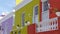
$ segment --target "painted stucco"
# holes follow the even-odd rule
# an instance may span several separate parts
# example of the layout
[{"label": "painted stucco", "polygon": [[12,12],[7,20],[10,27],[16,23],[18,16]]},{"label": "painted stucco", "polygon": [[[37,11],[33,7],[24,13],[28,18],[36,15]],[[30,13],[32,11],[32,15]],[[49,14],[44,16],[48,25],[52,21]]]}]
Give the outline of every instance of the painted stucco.
[{"label": "painted stucco", "polygon": [[[13,17],[11,17],[6,20],[2,22],[3,34],[10,34],[11,29],[12,29]],[[6,32],[6,30],[7,30],[7,31]]]},{"label": "painted stucco", "polygon": [[[17,28],[15,27],[18,25],[21,27],[23,27],[20,31],[22,31],[19,33],[23,34],[27,34],[27,30],[28,32],[27,27],[28,26],[24,26],[24,28],[22,25],[22,13],[26,13],[25,14],[24,22],[29,21],[31,25],[33,21],[32,17],[33,19],[33,10],[34,6],[38,5],[39,7],[39,2],[41,1],[37,0],[32,0],[32,1],[21,8],[17,10],[16,9],[15,16],[15,26],[14,24],[12,31],[13,29],[13,33],[14,31],[18,32]],[[38,12],[39,14],[39,9]],[[24,4],[24,3],[23,2],[23,4]],[[18,33],[17,32],[17,34],[18,34]]]}]

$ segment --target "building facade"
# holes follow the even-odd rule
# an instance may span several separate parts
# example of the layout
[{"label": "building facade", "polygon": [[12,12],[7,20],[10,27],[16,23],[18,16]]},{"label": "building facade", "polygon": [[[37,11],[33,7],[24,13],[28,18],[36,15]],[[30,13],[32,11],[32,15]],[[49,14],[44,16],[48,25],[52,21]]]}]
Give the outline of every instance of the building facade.
[{"label": "building facade", "polygon": [[13,19],[13,12],[7,15],[3,18],[0,20],[0,29],[1,33],[0,34],[10,34],[11,29],[12,31]]},{"label": "building facade", "polygon": [[55,12],[60,11],[60,6],[59,8],[60,4],[59,5],[60,1],[59,3],[60,0],[55,0],[57,1],[53,0],[26,0],[24,1],[17,6],[15,8],[16,12],[15,13],[15,18],[14,25],[12,29],[11,34],[59,34],[60,30],[60,17],[55,14],[57,13]]},{"label": "building facade", "polygon": [[[29,34],[28,29],[29,31],[28,26],[28,25],[36,23],[37,25],[39,21],[39,16],[40,12],[39,14],[39,9],[40,5],[39,7],[40,2],[39,4],[40,0],[23,0],[23,2],[22,2],[17,6],[15,8],[16,12],[15,13],[15,22],[13,28],[11,32],[11,34]],[[32,29],[33,29],[33,28],[32,27]],[[33,32],[33,31],[32,30],[32,32]],[[30,34],[31,34],[31,33],[30,32]]]},{"label": "building facade", "polygon": [[41,8],[40,9],[40,21],[42,22],[39,22],[43,24],[39,24],[42,26],[39,28],[43,28],[40,30],[42,31],[37,34],[60,34],[59,32],[60,30],[60,17],[56,15],[56,12],[60,12],[60,6],[59,8],[60,4],[59,5],[60,1],[60,0],[41,0],[40,3]]}]

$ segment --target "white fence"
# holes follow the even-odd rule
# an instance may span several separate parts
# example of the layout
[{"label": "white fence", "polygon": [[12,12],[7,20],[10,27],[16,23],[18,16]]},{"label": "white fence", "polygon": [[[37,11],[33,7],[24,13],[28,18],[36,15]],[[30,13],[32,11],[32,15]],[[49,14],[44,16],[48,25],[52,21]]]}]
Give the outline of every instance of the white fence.
[{"label": "white fence", "polygon": [[57,30],[58,28],[58,18],[56,18],[58,17],[47,20],[43,21],[36,25],[39,27],[36,28],[37,32],[43,32],[48,31]]}]

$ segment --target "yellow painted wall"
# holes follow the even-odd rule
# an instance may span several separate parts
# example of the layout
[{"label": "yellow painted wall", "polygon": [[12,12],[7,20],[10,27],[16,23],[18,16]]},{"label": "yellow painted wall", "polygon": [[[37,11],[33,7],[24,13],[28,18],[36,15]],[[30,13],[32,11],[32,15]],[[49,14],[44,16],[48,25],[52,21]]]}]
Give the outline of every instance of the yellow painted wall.
[{"label": "yellow painted wall", "polygon": [[[33,9],[35,5],[38,5],[39,7],[40,1],[41,0],[33,0],[33,1],[29,3],[20,9],[15,12],[15,16],[16,14],[15,19],[15,23],[14,24],[16,25],[14,25],[12,30],[17,29],[16,26],[19,25],[21,28],[22,26],[22,18],[21,20],[22,16],[21,18],[23,12],[25,12],[25,21],[23,22],[28,21],[30,21],[30,24],[32,24],[33,19],[32,21],[33,13]],[[20,30],[21,32],[21,34],[27,34],[27,26],[25,26]],[[18,0],[17,0],[17,4],[19,4]],[[39,9],[38,12],[39,14]],[[18,30],[15,31],[17,32]],[[29,15],[30,13],[30,17]]]},{"label": "yellow painted wall", "polygon": [[[16,15],[15,19],[15,23],[16,25],[20,25],[21,28],[22,26],[21,27],[22,23],[21,25],[22,21],[21,18],[23,17],[21,17],[23,12],[25,12],[25,21],[23,22],[28,21],[30,21],[30,24],[32,24],[33,18],[32,20],[33,16],[33,9],[35,5],[38,5],[39,7],[39,0],[33,0],[32,2],[26,5],[20,9],[16,11],[15,15]],[[22,28],[21,33],[22,34],[27,34],[27,30],[28,32],[27,27],[28,26],[24,26],[24,28]],[[29,15],[30,13],[30,17]],[[39,11],[38,10],[38,12],[39,12]]]}]

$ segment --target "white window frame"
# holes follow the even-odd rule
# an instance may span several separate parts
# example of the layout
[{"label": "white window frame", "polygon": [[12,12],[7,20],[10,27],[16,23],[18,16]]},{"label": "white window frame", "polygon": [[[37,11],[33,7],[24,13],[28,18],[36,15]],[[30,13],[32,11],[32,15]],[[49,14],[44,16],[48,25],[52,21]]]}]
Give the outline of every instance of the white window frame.
[{"label": "white window frame", "polygon": [[33,16],[32,20],[33,18],[33,23],[35,23],[35,19],[34,21],[35,17],[34,19],[35,13],[35,7],[40,5],[38,5],[38,4],[34,6],[33,9]]}]

